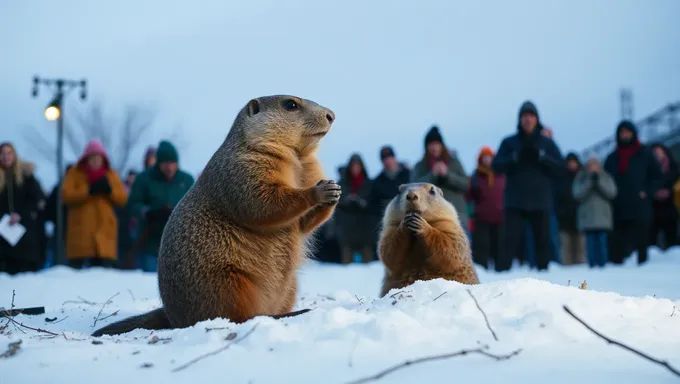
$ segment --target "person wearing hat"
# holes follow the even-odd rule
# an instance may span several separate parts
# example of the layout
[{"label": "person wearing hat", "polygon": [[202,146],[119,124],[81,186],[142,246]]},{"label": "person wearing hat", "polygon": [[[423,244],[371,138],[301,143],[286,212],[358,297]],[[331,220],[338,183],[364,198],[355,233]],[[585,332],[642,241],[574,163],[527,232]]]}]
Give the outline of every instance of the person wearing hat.
[{"label": "person wearing hat", "polygon": [[614,221],[611,261],[616,264],[621,264],[634,248],[637,252],[637,258],[638,264],[644,264],[647,260],[647,250],[649,243],[649,235],[653,217],[653,200],[659,190],[663,188],[663,175],[660,164],[649,147],[640,143],[637,129],[631,121],[623,120],[618,125],[616,129],[616,148],[607,157],[604,164],[604,170],[614,177],[618,193],[613,201]]},{"label": "person wearing hat", "polygon": [[427,182],[435,185],[442,189],[445,199],[454,205],[459,217],[461,226],[469,234],[468,209],[464,195],[469,187],[469,180],[458,158],[450,151],[446,147],[438,126],[435,125],[430,128],[425,137],[425,152],[422,159],[414,166],[411,179],[415,182]]},{"label": "person wearing hat", "polygon": [[491,261],[495,263],[505,257],[503,250],[503,224],[504,220],[503,201],[503,195],[505,187],[505,175],[497,174],[490,168],[495,154],[490,147],[485,146],[480,151],[475,172],[471,178],[470,185],[465,197],[474,204],[474,217],[475,229],[472,234],[473,261],[487,270]]},{"label": "person wearing hat", "polygon": [[368,198],[373,182],[370,180],[363,161],[359,154],[355,153],[350,156],[347,166],[339,170],[340,176],[339,184],[343,190],[335,212],[335,226],[337,239],[341,249],[341,262],[345,264],[353,262],[354,253],[360,253],[363,262],[367,263],[376,259],[375,248],[376,239],[375,235],[377,224],[376,217],[372,213],[368,205]]},{"label": "person wearing hat", "polygon": [[381,217],[387,205],[398,193],[399,185],[408,183],[410,180],[410,170],[407,165],[398,161],[392,146],[386,145],[381,148],[379,153],[383,168],[381,172],[375,179],[372,184],[371,192],[368,199],[369,206],[375,215]]},{"label": "person wearing hat", "polygon": [[194,184],[194,177],[178,168],[178,153],[175,147],[168,141],[161,141],[155,153],[156,162],[137,176],[131,188],[127,207],[133,217],[137,217],[140,224],[140,232],[130,252],[134,254],[139,253],[139,261],[141,269],[148,272],[156,272],[158,251],[163,230],[172,210]]},{"label": "person wearing hat", "polygon": [[530,101],[526,101],[519,107],[517,132],[503,139],[492,163],[492,169],[497,173],[506,175],[506,186],[504,194],[505,220],[505,250],[507,254],[495,269],[502,271],[512,269],[512,259],[519,256],[525,220],[530,222],[536,257],[536,266],[538,270],[547,270],[551,259],[550,240],[550,216],[554,201],[553,185],[565,168],[565,163],[559,149],[552,139],[541,133],[543,129],[536,106]]}]

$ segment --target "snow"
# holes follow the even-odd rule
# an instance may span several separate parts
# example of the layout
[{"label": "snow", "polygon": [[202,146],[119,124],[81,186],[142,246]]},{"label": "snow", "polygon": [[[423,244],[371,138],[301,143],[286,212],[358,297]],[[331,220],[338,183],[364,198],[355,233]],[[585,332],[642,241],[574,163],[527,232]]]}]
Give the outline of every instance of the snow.
[{"label": "snow", "polygon": [[[0,360],[3,382],[133,383],[142,382],[184,383],[188,380],[237,383],[345,383],[369,376],[410,359],[467,349],[487,348],[486,352],[503,355],[521,348],[520,354],[502,362],[475,354],[411,365],[382,377],[378,383],[448,382],[496,383],[501,382],[545,383],[676,383],[679,379],[667,370],[600,339],[566,313],[563,305],[603,334],[680,368],[680,247],[664,254],[653,248],[648,265],[637,267],[633,256],[624,266],[608,266],[602,270],[591,270],[586,266],[563,267],[552,264],[549,272],[540,273],[523,268],[500,274],[480,271],[481,285],[469,286],[442,280],[419,282],[391,296],[377,299],[383,271],[381,264],[338,266],[310,262],[301,270],[298,308],[315,308],[311,312],[292,318],[277,320],[259,317],[238,325],[223,319],[202,322],[189,328],[161,331],[137,330],[124,335],[98,338],[102,344],[92,344],[95,318],[116,314],[97,322],[96,328],[128,316],[138,314],[160,306],[155,276],[137,271],[111,271],[98,268],[76,272],[62,266],[38,273],[15,276],[0,275],[0,305],[10,307],[12,290],[16,291],[15,307],[46,306],[45,315],[18,315],[16,322],[57,333],[57,337],[9,325],[0,337],[0,355],[12,341],[23,340],[18,354]],[[172,371],[193,359],[227,345],[231,346],[178,371]],[[499,340],[495,341],[468,289],[480,304]],[[587,281],[586,290],[578,288],[583,279]],[[114,295],[107,306],[101,305]]]}]

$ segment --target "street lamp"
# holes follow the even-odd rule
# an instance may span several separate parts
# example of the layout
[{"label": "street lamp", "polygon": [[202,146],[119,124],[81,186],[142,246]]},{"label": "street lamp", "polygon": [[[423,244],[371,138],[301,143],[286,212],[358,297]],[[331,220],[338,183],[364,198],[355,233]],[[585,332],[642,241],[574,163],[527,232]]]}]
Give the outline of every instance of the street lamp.
[{"label": "street lamp", "polygon": [[55,264],[62,264],[65,262],[64,253],[64,231],[63,208],[62,190],[63,172],[63,112],[63,101],[67,92],[76,88],[80,87],[80,99],[85,101],[87,93],[87,83],[84,79],[79,81],[64,79],[47,79],[34,76],[32,94],[34,98],[38,96],[38,91],[39,85],[44,85],[53,90],[54,95],[53,99],[46,108],[44,113],[47,120],[52,121],[57,121],[57,202],[56,206],[57,212],[55,225],[56,247]]}]

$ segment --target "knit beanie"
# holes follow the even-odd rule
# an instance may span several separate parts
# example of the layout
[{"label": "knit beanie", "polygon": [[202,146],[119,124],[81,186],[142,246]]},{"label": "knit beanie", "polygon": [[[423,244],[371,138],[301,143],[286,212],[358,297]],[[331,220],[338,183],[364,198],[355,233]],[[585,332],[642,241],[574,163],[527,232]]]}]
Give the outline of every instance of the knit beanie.
[{"label": "knit beanie", "polygon": [[525,113],[529,113],[534,115],[538,118],[539,117],[537,109],[534,103],[530,101],[525,101],[521,106],[519,110],[519,114],[518,114],[520,118]]},{"label": "knit beanie", "polygon": [[156,152],[157,163],[166,162],[178,162],[178,153],[175,147],[169,142],[164,140],[160,142]]},{"label": "knit beanie", "polygon": [[425,137],[425,144],[426,148],[429,143],[437,141],[443,144],[443,139],[438,127],[439,126],[433,125],[428,132]]}]

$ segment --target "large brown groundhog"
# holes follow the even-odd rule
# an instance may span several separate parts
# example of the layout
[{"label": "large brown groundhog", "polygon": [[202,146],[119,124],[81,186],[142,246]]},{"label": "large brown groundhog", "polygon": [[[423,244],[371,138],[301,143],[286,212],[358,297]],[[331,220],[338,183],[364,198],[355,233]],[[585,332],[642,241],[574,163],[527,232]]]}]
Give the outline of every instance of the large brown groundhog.
[{"label": "large brown groundhog", "polygon": [[479,280],[472,261],[468,238],[461,225],[455,207],[445,199],[441,189],[431,183],[410,183],[399,186],[399,194],[392,199],[385,209],[378,247],[379,256],[385,267],[385,274],[380,297],[384,296],[393,288],[400,289],[412,284],[417,280],[427,280],[439,278],[457,281],[466,284],[478,284]]},{"label": "large brown groundhog", "polygon": [[276,318],[303,313],[308,310],[290,312],[296,300],[297,284],[297,271],[307,255],[310,234],[331,216],[340,196],[341,189],[334,181],[324,180],[321,165],[315,154],[320,141],[328,132],[335,117],[332,111],[311,101],[291,96],[269,96],[251,100],[238,114],[225,140],[209,161],[195,184],[174,209],[164,230],[159,251],[158,280],[163,307],[107,326],[94,332],[93,336],[124,333],[137,328],[154,329],[183,328],[208,319],[226,318],[234,322],[243,322],[259,315],[272,315]]}]

